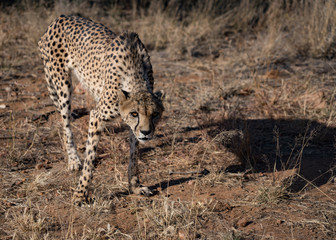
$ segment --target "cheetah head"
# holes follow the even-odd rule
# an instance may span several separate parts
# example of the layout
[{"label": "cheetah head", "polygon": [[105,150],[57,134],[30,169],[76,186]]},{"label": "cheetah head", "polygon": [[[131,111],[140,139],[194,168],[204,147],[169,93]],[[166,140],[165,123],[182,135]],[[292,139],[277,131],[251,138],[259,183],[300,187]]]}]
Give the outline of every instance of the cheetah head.
[{"label": "cheetah head", "polygon": [[119,95],[119,111],[122,119],[129,125],[138,141],[141,143],[144,143],[149,140],[153,137],[156,125],[160,119],[164,109],[162,103],[163,95],[162,91],[155,94],[145,91],[133,94],[128,93],[120,90]]}]

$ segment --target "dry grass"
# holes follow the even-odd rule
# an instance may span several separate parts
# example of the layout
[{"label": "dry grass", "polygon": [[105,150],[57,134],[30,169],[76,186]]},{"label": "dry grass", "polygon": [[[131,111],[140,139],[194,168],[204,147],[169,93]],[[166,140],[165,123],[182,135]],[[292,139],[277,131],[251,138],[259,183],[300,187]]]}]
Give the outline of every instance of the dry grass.
[{"label": "dry grass", "polygon": [[[5,106],[0,111],[0,238],[7,239],[251,239],[307,239],[311,237],[332,239],[336,232],[334,171],[335,167],[335,91],[336,66],[332,60],[335,56],[335,44],[336,4],[330,0],[322,1],[214,1],[135,1],[119,2],[96,1],[90,2],[74,1],[36,2],[25,1],[0,9],[0,106]],[[158,137],[141,151],[140,167],[144,184],[152,186],[157,193],[152,199],[127,194],[127,130],[119,121],[106,127],[98,149],[97,167],[91,192],[95,199],[94,203],[78,208],[71,203],[71,198],[78,176],[67,172],[59,117],[49,99],[43,77],[42,66],[37,48],[37,41],[51,22],[60,14],[80,14],[103,23],[117,33],[127,29],[136,31],[150,51],[156,82],[156,88],[165,90],[167,94],[164,119],[157,130]],[[88,116],[74,120],[73,126],[80,155],[85,152]],[[74,98],[74,109],[94,105],[79,89]],[[169,176],[168,170],[179,171],[202,170],[206,168],[211,172],[207,176],[187,175]]]},{"label": "dry grass", "polygon": [[200,235],[199,230],[204,222],[206,222],[209,215],[211,215],[213,207],[213,203],[210,202],[206,203],[197,201],[197,202],[191,201],[193,202],[172,201],[165,197],[165,198],[152,201],[150,204],[146,203],[138,209],[141,211],[137,215],[139,231],[138,239],[167,239],[177,237],[181,239],[194,239],[198,235]]},{"label": "dry grass", "polygon": [[[92,5],[87,2],[77,2],[57,1],[52,4],[54,8],[46,8],[44,3],[33,3],[22,1],[19,7],[14,6],[5,8],[1,13],[0,47],[3,59],[1,65],[7,66],[11,63],[13,67],[29,62],[32,56],[38,57],[36,43],[50,22],[61,14],[80,14],[104,23],[118,33],[126,29],[137,31],[148,47],[155,50],[166,49],[170,56],[177,58],[182,56],[218,54],[226,44],[237,46],[243,50],[253,47],[254,51],[244,52],[250,56],[244,60],[251,64],[268,64],[285,59],[290,59],[299,56],[307,56],[332,58],[335,51],[334,43],[335,31],[333,26],[336,22],[335,15],[336,7],[334,1],[329,0],[322,3],[311,1],[295,1],[288,3],[279,0],[261,3],[248,0],[244,0],[239,3],[227,1],[210,1],[205,3],[199,2],[194,5],[178,1],[172,2],[167,5],[160,1],[152,1],[147,8],[141,8],[135,1],[130,5],[107,4],[102,1]],[[243,41],[244,37],[250,34],[253,40]],[[236,37],[231,37],[233,33]]]}]

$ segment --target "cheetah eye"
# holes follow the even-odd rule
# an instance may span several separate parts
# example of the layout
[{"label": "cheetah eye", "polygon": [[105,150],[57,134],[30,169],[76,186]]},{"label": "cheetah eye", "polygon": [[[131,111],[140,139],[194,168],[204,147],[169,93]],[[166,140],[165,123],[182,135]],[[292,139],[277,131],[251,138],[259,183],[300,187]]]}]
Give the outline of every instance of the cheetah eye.
[{"label": "cheetah eye", "polygon": [[130,115],[135,118],[136,117],[138,117],[138,113],[134,111],[135,112],[131,112]]}]

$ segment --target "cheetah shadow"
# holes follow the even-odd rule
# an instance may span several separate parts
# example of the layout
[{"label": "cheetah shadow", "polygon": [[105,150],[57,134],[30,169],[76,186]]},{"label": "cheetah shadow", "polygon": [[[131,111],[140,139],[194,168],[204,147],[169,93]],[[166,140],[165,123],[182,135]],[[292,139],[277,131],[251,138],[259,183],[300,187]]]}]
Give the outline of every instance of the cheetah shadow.
[{"label": "cheetah shadow", "polygon": [[[168,188],[176,185],[180,185],[191,180],[193,180],[197,178],[201,178],[205,176],[210,173],[206,170],[204,172],[196,176],[184,177],[179,178],[177,179],[165,180],[153,185],[147,187],[152,191],[152,196],[158,195],[160,193],[158,190],[160,187],[161,191],[162,191]],[[130,192],[126,190],[127,191],[121,191],[113,193],[110,197],[112,199],[116,197],[118,198],[121,197],[127,196],[131,194]]]},{"label": "cheetah shadow", "polygon": [[274,170],[281,171],[296,169],[297,173],[291,180],[288,186],[288,190],[292,192],[298,192],[310,186],[321,186],[327,183],[333,175],[336,168],[335,155],[335,144],[336,128],[324,125],[318,122],[305,119],[297,119],[293,120],[281,119],[276,120],[272,119],[249,120],[239,119],[223,119],[223,120],[206,124],[202,124],[195,128],[186,128],[182,132],[189,132],[203,129],[211,139],[217,139],[217,144],[221,147],[226,149],[238,156],[240,163],[235,165],[223,166],[221,171],[226,172],[243,172],[249,169],[258,173],[273,172]]},{"label": "cheetah shadow", "polygon": [[[259,173],[297,169],[297,177],[292,178],[288,190],[294,192],[298,192],[310,185],[321,186],[327,183],[334,174],[336,167],[335,156],[335,144],[336,128],[327,126],[316,121],[312,121],[307,119],[258,119],[254,120],[234,119],[224,119],[200,125],[197,127],[188,127],[179,132],[181,135],[201,130],[205,131],[211,139],[218,138],[217,144],[235,154],[239,159],[240,164],[225,166],[220,167],[222,172],[243,172],[248,169],[254,172]],[[156,195],[158,188],[164,189],[170,186],[182,184],[196,178],[193,176],[169,180],[166,180],[149,187]],[[186,138],[182,137],[176,137],[175,142],[182,142],[187,140],[191,144],[195,144],[201,140],[197,135]],[[144,154],[153,150],[151,147],[141,147],[139,153]],[[127,126],[121,125],[121,127],[114,129],[115,133],[122,132],[128,130]],[[169,141],[156,147],[165,147],[171,143]],[[128,192],[120,192],[119,195],[128,195]],[[87,114],[86,111],[81,110],[80,113]],[[157,138],[163,138],[163,135],[158,135]]]}]

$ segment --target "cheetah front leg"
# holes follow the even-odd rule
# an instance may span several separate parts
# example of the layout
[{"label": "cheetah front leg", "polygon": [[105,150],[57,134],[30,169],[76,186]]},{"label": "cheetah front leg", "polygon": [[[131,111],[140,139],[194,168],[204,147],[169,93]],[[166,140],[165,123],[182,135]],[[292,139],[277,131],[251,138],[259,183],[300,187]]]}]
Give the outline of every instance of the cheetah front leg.
[{"label": "cheetah front leg", "polygon": [[142,195],[149,196],[153,195],[152,191],[147,187],[143,187],[140,183],[138,176],[139,175],[138,168],[137,158],[138,152],[138,142],[131,129],[130,131],[130,157],[128,169],[129,190],[129,191],[134,193],[138,195]]},{"label": "cheetah front leg", "polygon": [[74,195],[74,201],[77,202],[88,201],[88,189],[93,177],[93,168],[94,170],[93,162],[95,158],[96,154],[96,150],[100,137],[102,131],[104,126],[104,121],[100,117],[99,111],[95,110],[91,110],[90,115],[89,128],[87,141],[86,146],[86,158],[83,165],[82,173],[80,177],[78,186]]}]

